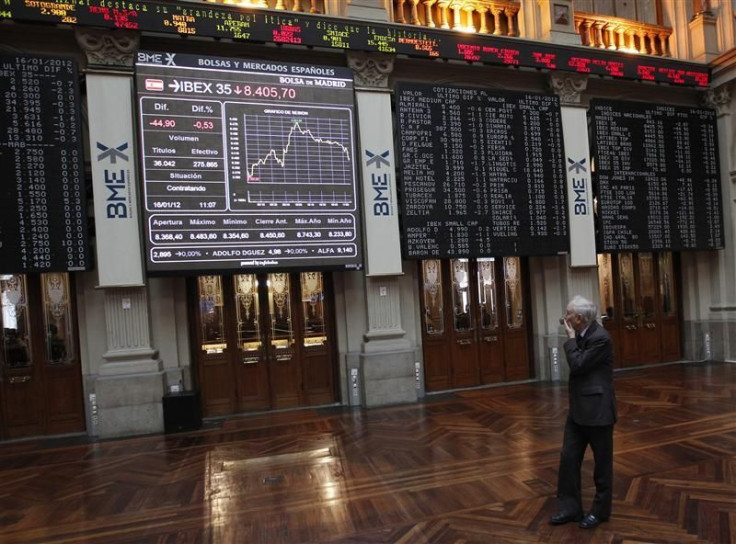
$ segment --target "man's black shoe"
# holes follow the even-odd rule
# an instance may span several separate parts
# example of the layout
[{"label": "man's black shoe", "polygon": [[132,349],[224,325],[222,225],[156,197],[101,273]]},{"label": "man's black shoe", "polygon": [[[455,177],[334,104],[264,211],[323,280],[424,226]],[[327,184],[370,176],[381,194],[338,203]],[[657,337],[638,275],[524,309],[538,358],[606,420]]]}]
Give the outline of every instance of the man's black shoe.
[{"label": "man's black shoe", "polygon": [[592,514],[588,514],[581,520],[579,524],[578,524],[580,528],[587,529],[592,529],[599,525],[599,524],[603,522],[608,521],[608,518],[599,518]]},{"label": "man's black shoe", "polygon": [[580,521],[583,517],[582,513],[573,514],[569,514],[557,513],[550,517],[549,523],[553,525],[561,525],[570,522],[574,521],[576,522]]}]

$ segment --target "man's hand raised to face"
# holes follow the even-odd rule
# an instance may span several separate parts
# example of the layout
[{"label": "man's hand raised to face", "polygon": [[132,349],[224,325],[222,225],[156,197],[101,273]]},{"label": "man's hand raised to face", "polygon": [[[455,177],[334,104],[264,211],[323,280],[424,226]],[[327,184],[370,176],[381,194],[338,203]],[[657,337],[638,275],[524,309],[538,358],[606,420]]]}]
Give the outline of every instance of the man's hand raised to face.
[{"label": "man's hand raised to face", "polygon": [[575,338],[576,334],[575,330],[572,326],[569,320],[575,317],[568,314],[564,319],[563,323],[565,328],[566,333],[568,336],[568,338]]}]

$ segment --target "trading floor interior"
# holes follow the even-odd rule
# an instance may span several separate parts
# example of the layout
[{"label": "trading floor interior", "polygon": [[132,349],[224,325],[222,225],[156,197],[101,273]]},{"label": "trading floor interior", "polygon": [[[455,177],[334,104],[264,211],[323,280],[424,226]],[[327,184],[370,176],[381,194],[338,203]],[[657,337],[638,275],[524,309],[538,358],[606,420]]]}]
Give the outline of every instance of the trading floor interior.
[{"label": "trading floor interior", "polygon": [[[0,0],[0,544],[457,543],[736,544],[736,1],[718,0]],[[613,517],[593,530],[551,525],[568,395],[562,314],[575,294],[595,302],[602,325],[612,337],[619,420],[615,429]],[[583,467],[586,503],[593,497],[592,458]]]},{"label": "trading floor interior", "polygon": [[[620,370],[615,375],[620,417],[615,429],[615,475],[612,519],[589,532],[574,525],[552,526],[546,521],[553,512],[558,458],[567,403],[565,384],[535,383],[433,396],[422,403],[369,410],[344,408],[315,409],[212,420],[200,431],[93,442],[86,438],[76,443],[51,439],[0,444],[0,541],[44,543],[318,543],[591,543],[732,543],[736,533],[736,364],[705,362]],[[585,502],[592,500],[592,461],[587,457],[583,469]]]}]

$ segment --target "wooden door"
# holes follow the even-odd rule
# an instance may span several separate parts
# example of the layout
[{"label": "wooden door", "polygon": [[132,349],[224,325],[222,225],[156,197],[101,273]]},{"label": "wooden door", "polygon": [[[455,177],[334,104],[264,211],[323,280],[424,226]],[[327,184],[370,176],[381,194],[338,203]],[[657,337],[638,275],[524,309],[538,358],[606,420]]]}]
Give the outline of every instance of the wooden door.
[{"label": "wooden door", "polygon": [[333,334],[334,326],[330,311],[332,300],[328,289],[329,281],[322,272],[238,274],[231,277],[203,276],[196,279],[197,314],[195,319],[194,332],[197,338],[198,378],[202,392],[204,412],[208,416],[330,403],[334,401],[335,348]]},{"label": "wooden door", "polygon": [[[452,364],[450,350],[450,332],[446,326],[450,312],[444,300],[451,300],[446,297],[446,280],[449,276],[449,269],[448,262],[437,259],[429,259],[420,262],[420,290],[421,294],[422,326],[423,356],[425,387],[427,391],[435,391],[448,389],[452,388]],[[451,302],[448,307],[453,308]]]},{"label": "wooden door", "polygon": [[301,388],[301,368],[298,350],[295,339],[295,288],[292,284],[290,275],[286,273],[268,274],[267,287],[267,302],[268,306],[267,323],[267,360],[271,375],[272,404],[274,408],[288,408],[302,405]]},{"label": "wooden door", "polygon": [[228,284],[222,276],[215,275],[197,276],[194,300],[196,304],[196,318],[193,323],[193,338],[197,340],[194,349],[196,355],[199,385],[201,392],[204,416],[216,416],[230,414],[236,412],[235,377],[233,359],[237,360],[237,349],[230,333],[231,327],[226,327],[226,323],[232,323],[231,306],[227,303],[229,296]]},{"label": "wooden door", "polygon": [[639,327],[639,317],[637,300],[639,300],[638,285],[636,281],[636,268],[633,253],[620,253],[618,257],[619,272],[618,277],[618,284],[622,308],[621,317],[620,348],[621,362],[622,366],[628,366],[640,364]]},{"label": "wooden door", "polygon": [[480,384],[480,374],[479,347],[477,329],[477,303],[474,296],[474,282],[469,259],[450,259],[452,315],[452,326],[450,330],[451,354],[453,365],[453,387],[466,387]]},{"label": "wooden door", "polygon": [[665,362],[676,361],[682,357],[681,347],[679,302],[678,291],[678,279],[675,260],[677,256],[671,252],[663,252],[658,255],[657,268],[657,281],[659,288],[659,312],[660,318],[659,322],[661,354],[661,360]]},{"label": "wooden door", "polygon": [[502,260],[504,281],[503,300],[506,311],[503,316],[505,377],[505,381],[514,381],[528,379],[531,374],[528,348],[530,331],[528,321],[529,314],[526,301],[524,277],[522,273],[522,263],[520,257],[507,257]]},{"label": "wooden door", "polygon": [[521,260],[516,257],[500,258],[436,260],[425,260],[420,263],[421,298],[425,385],[427,391],[432,391],[525,379],[530,376],[528,342],[527,313]]},{"label": "wooden door", "polygon": [[85,429],[84,406],[82,394],[78,339],[73,286],[67,273],[48,273],[36,275],[7,275],[0,278],[0,290],[2,294],[2,351],[1,419],[2,437],[8,438],[81,432]]},{"label": "wooden door", "polygon": [[678,360],[681,356],[680,339],[680,324],[677,291],[677,281],[675,257],[671,252],[656,253],[644,252],[640,253],[621,253],[615,256],[603,254],[598,256],[599,272],[600,302],[604,325],[611,335],[614,343],[615,367],[622,367]]},{"label": "wooden door", "polygon": [[657,363],[661,361],[659,316],[657,311],[658,301],[655,272],[655,258],[651,252],[644,252],[636,255],[636,275],[639,297],[637,301],[639,345],[639,359],[642,364]]},{"label": "wooden door", "polygon": [[615,257],[610,254],[598,254],[597,258],[598,266],[599,283],[600,305],[599,310],[602,317],[602,322],[604,327],[609,333],[611,337],[614,349],[614,368],[619,368],[623,365],[622,361],[620,332],[622,317],[621,307],[618,302],[616,283],[618,276],[613,273],[617,270],[614,265]]},{"label": "wooden door", "polygon": [[237,401],[237,411],[242,412],[270,409],[271,403],[271,395],[268,370],[268,360],[264,319],[268,316],[264,293],[265,287],[263,277],[255,274],[238,274],[233,277],[232,283],[234,291],[236,350],[236,359],[233,364],[237,381],[236,397]]},{"label": "wooden door", "polygon": [[335,352],[333,336],[334,322],[329,294],[333,292],[331,276],[318,272],[303,272],[299,274],[300,282],[299,328],[298,333],[301,340],[300,344],[302,365],[302,380],[305,405],[327,404],[335,401]]},{"label": "wooden door", "polygon": [[498,259],[487,258],[477,260],[478,312],[478,319],[480,335],[479,342],[479,351],[482,383],[487,384],[502,382],[505,378],[504,362],[505,358],[502,312],[500,301],[505,300],[500,293],[500,287]]}]

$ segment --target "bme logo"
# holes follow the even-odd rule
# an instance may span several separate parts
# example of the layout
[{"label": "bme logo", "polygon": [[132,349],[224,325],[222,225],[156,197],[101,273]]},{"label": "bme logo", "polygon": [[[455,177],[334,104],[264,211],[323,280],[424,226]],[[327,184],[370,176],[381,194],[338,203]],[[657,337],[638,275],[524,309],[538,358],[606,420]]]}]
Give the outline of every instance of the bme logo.
[{"label": "bme logo", "polygon": [[573,205],[574,215],[588,215],[588,185],[586,162],[586,158],[576,161],[568,157],[568,164],[569,162],[568,172],[575,170],[575,173],[578,177],[571,176],[572,188],[574,195],[574,200]]},{"label": "bme logo", "polygon": [[[108,219],[126,218],[130,217],[130,171],[124,168],[119,169],[105,168],[103,174],[105,186],[108,191],[106,194],[106,215]],[[117,164],[118,158],[122,161],[128,162],[129,158],[125,152],[128,148],[128,143],[126,142],[116,147],[107,146],[100,142],[97,142],[97,149],[102,152],[97,155],[97,162],[107,161],[111,164]]]},{"label": "bme logo", "polygon": [[[371,180],[371,185],[374,191],[373,198],[373,216],[388,216],[392,215],[391,196],[391,179],[390,170],[382,173],[374,172],[370,172]],[[366,148],[365,153],[368,158],[366,161],[366,166],[381,170],[383,165],[390,169],[390,161],[388,160],[389,150],[379,153],[374,153]]]}]

